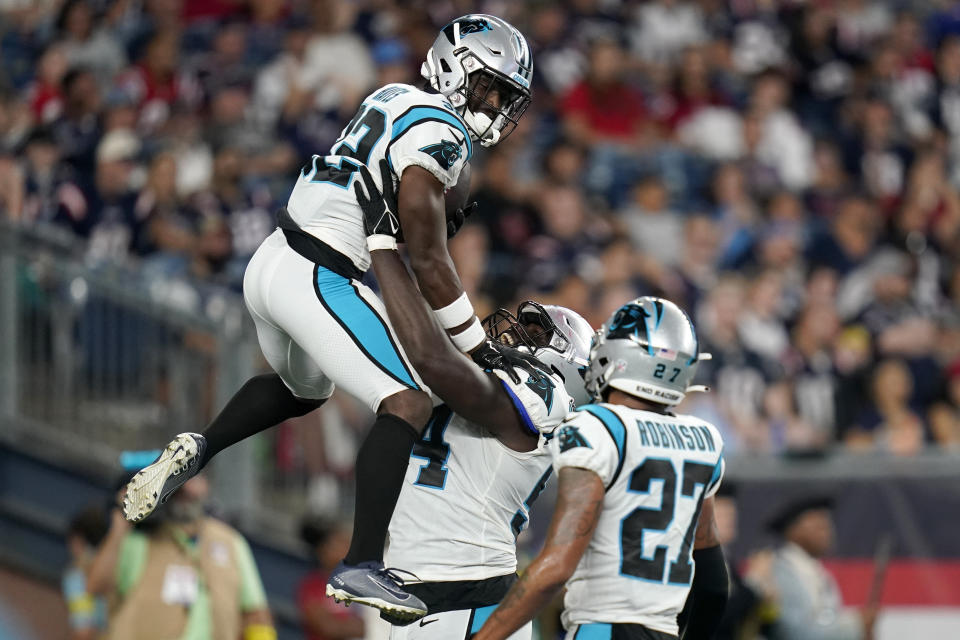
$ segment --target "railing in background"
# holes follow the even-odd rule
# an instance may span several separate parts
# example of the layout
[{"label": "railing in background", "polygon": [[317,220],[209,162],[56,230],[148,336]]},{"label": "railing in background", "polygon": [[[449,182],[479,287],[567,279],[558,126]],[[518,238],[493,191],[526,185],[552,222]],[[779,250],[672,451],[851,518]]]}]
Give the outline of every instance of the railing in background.
[{"label": "railing in background", "polygon": [[[24,228],[0,221],[0,418],[3,422],[2,437],[12,442],[48,448],[52,453],[115,469],[119,451],[159,447],[178,431],[199,429],[258,366],[256,339],[238,294],[194,280],[150,276],[147,270],[128,265],[87,263],[83,245],[70,235],[49,227]],[[255,506],[257,487],[251,452],[242,447],[228,454],[231,464],[219,464],[214,482],[230,490],[217,492],[225,508],[240,515]]]}]

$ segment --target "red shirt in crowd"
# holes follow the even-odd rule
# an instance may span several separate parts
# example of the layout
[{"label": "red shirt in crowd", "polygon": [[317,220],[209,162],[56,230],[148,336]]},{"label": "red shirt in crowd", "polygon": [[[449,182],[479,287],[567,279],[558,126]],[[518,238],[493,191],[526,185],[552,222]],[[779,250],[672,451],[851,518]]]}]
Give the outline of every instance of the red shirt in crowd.
[{"label": "red shirt in crowd", "polygon": [[620,83],[603,88],[593,87],[588,81],[582,81],[571,89],[563,99],[560,106],[561,113],[565,116],[577,114],[585,117],[590,127],[594,132],[603,136],[626,139],[633,137],[646,117],[642,96],[627,85]]},{"label": "red shirt in crowd", "polygon": [[29,93],[30,107],[36,121],[43,124],[47,124],[57,119],[61,114],[63,110],[63,99],[59,87],[47,84],[40,80],[32,87]]}]

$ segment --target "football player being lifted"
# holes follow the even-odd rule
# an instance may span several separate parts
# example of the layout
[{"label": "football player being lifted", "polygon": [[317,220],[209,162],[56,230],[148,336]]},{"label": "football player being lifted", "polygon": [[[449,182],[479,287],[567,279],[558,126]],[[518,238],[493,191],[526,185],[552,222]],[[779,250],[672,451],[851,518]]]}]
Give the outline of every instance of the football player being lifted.
[{"label": "football player being lifted", "polygon": [[721,435],[713,425],[692,416],[675,414],[671,408],[697,387],[691,384],[701,354],[692,321],[677,305],[659,298],[641,297],[619,308],[601,328],[591,347],[586,384],[596,403],[579,407],[558,430],[550,445],[558,481],[557,504],[543,549],[476,636],[474,640],[504,640],[524,625],[565,585],[563,621],[569,640],[707,640],[717,627],[727,599],[728,576],[713,517],[713,497],[722,482],[724,467]]},{"label": "football player being lifted", "polygon": [[[431,395],[405,353],[381,301],[360,280],[370,264],[370,249],[382,249],[382,244],[369,244],[353,187],[360,167],[371,166],[378,188],[396,192],[397,234],[406,244],[419,288],[403,305],[426,305],[457,348],[483,368],[501,370],[518,383],[517,367],[531,366],[520,352],[488,340],[457,275],[446,246],[448,229],[443,192],[456,184],[476,145],[493,146],[510,134],[529,103],[532,68],[531,52],[523,36],[507,22],[490,15],[467,15],[452,22],[442,29],[422,66],[423,88],[400,84],[385,85],[368,96],[327,155],[314,155],[303,167],[274,232],[254,254],[244,277],[244,299],[255,323],[261,350],[274,372],[249,379],[202,434],[183,433],[130,482],[125,503],[126,518],[139,522],[222,449],[287,419],[306,414],[321,405],[338,386],[365,403],[378,416],[357,454],[354,532],[345,561],[331,574],[330,585],[349,600],[371,605],[397,616],[419,617],[427,610],[419,599],[401,591],[395,575],[383,568],[382,557],[387,529],[401,489],[411,450],[432,414]],[[396,238],[377,236],[392,247]]]},{"label": "football player being lifted", "polygon": [[[417,290],[397,252],[388,249],[371,250],[372,264],[395,329],[420,376],[444,403],[436,407],[421,440],[413,448],[404,484],[389,530],[386,562],[416,575],[403,587],[426,603],[429,613],[416,625],[392,627],[391,640],[445,640],[465,638],[478,629],[517,579],[516,537],[529,520],[529,509],[552,474],[546,442],[574,405],[590,402],[583,382],[592,330],[585,320],[569,309],[527,301],[520,304],[515,315],[501,309],[483,321],[489,339],[523,348],[542,363],[535,375],[518,368],[519,384],[501,371],[483,372],[446,340],[425,306],[406,302]],[[376,198],[357,195],[368,215],[368,232],[375,243],[378,234],[391,235],[390,213]],[[530,640],[533,626],[527,623],[510,638],[514,640]],[[364,181],[372,194],[377,188],[372,178],[364,169]]]}]

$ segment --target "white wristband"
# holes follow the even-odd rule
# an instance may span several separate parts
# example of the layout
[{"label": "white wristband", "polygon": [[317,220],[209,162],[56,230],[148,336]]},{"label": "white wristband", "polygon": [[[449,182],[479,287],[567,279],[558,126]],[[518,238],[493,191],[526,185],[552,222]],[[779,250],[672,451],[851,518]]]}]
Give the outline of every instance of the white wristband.
[{"label": "white wristband", "polygon": [[451,336],[451,339],[460,351],[467,353],[471,351],[486,340],[486,335],[478,319],[474,318],[474,320],[467,329],[460,333]]},{"label": "white wristband", "polygon": [[397,250],[397,240],[392,236],[381,234],[367,236],[367,246],[369,251],[382,250]]},{"label": "white wristband", "polygon": [[467,322],[467,321],[476,314],[465,292],[454,301],[440,309],[433,310],[433,312],[444,329],[451,329],[459,326]]}]

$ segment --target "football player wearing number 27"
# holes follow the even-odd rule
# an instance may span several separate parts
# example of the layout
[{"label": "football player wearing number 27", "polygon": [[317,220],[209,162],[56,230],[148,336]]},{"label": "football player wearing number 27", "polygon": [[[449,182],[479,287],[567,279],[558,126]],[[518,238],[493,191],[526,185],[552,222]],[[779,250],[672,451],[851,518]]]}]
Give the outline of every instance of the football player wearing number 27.
[{"label": "football player wearing number 27", "polygon": [[[523,35],[504,20],[488,15],[467,15],[443,28],[422,65],[423,88],[400,84],[386,85],[368,96],[327,155],[314,155],[303,167],[285,208],[279,212],[278,229],[263,242],[248,266],[244,280],[244,299],[255,323],[261,350],[275,373],[251,378],[203,433],[183,433],[129,483],[124,513],[129,520],[141,521],[218,452],[244,438],[318,408],[338,386],[365,403],[378,416],[357,454],[354,531],[348,555],[330,577],[328,595],[378,608],[395,620],[413,620],[427,613],[422,600],[401,590],[399,576],[382,564],[387,529],[402,486],[411,450],[433,412],[429,390],[410,362],[380,299],[359,280],[370,266],[370,251],[405,241],[419,289],[405,304],[420,305],[425,301],[455,346],[483,369],[498,370],[520,384],[518,371],[532,367],[528,355],[487,339],[447,251],[447,238],[464,219],[462,210],[447,219],[444,192],[456,185],[477,144],[491,147],[511,133],[529,103],[532,74],[532,57]],[[393,235],[368,240],[354,186],[360,167],[369,167],[380,191],[397,194],[390,207],[399,222]]]},{"label": "football player wearing number 27", "polygon": [[700,352],[692,321],[679,307],[661,298],[641,297],[623,306],[603,325],[592,345],[585,382],[595,401],[568,417],[550,444],[554,467],[558,474],[558,501],[543,549],[473,639],[503,640],[532,618],[566,584],[563,619],[567,640],[708,640],[720,620],[728,594],[728,577],[713,518],[713,497],[719,487],[724,471],[721,436],[714,426],[696,418],[670,412],[688,391],[704,389],[691,384],[698,361],[710,357]]}]

